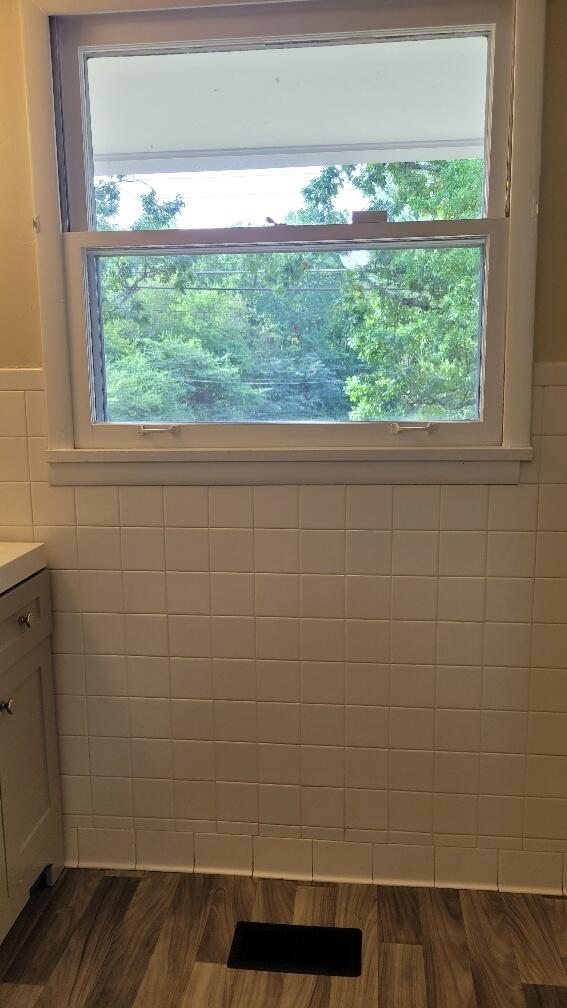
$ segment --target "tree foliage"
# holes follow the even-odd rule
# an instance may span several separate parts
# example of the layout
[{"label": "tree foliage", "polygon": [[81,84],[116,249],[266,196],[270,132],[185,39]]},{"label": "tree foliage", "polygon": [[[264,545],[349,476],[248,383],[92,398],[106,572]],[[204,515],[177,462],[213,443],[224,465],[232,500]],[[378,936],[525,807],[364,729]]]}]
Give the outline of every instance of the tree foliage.
[{"label": "tree foliage", "polygon": [[[260,254],[128,255],[101,257],[98,262],[106,370],[106,407],[109,421],[172,421],[253,420],[467,418],[476,416],[481,255],[479,248],[375,249],[361,261],[335,251]],[[328,166],[303,190],[304,204],[288,216],[288,222],[326,223],[346,220],[340,197],[353,188],[362,194],[369,209],[386,209],[391,220],[436,219],[479,216],[482,201],[483,163],[476,160],[385,165]],[[151,188],[141,197],[140,212],[133,229],[173,228],[184,203],[181,198],[162,202]],[[96,189],[98,227],[110,229],[116,226],[122,179],[104,180]]]}]

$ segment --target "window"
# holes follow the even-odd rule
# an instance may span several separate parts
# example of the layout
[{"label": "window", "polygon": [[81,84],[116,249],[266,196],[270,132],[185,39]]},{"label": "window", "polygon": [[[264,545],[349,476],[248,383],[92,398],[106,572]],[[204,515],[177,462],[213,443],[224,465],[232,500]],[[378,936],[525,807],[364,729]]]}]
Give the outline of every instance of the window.
[{"label": "window", "polygon": [[74,449],[273,452],[273,458],[371,458],[373,452],[436,451],[513,447],[506,425],[509,341],[510,196],[514,77],[514,0],[458,0],[450,5],[426,0],[350,4],[305,2],[55,19],[52,24],[74,424]]}]

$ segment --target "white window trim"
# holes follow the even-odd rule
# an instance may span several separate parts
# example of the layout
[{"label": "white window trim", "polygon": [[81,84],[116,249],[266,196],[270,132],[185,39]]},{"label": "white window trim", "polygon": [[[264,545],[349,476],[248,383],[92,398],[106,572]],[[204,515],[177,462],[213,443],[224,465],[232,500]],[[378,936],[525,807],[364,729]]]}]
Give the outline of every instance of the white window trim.
[{"label": "white window trim", "polygon": [[[506,314],[505,383],[502,445],[492,446],[418,446],[389,448],[340,445],[314,449],[313,444],[279,448],[262,443],[234,450],[214,445],[199,449],[152,447],[140,449],[75,448],[75,428],[79,418],[73,415],[65,288],[64,246],[79,248],[85,235],[61,236],[55,139],[51,105],[51,68],[48,14],[69,12],[67,0],[42,0],[42,11],[33,0],[21,0],[34,203],[40,229],[37,238],[38,276],[47,383],[49,435],[48,459],[53,483],[226,483],[351,482],[515,482],[519,477],[520,461],[531,459],[530,430],[534,309],[545,27],[545,0],[516,0],[514,118],[512,151],[510,245]],[[172,7],[171,0],[152,0],[151,4],[108,0],[83,0],[81,12]],[[196,6],[186,0],[184,8]],[[80,10],[74,1],[73,12]]]}]

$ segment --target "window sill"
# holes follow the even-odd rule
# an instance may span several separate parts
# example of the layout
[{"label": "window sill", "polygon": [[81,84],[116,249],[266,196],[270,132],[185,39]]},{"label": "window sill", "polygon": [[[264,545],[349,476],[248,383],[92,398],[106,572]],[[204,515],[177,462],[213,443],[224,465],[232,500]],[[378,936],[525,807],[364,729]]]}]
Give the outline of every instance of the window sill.
[{"label": "window sill", "polygon": [[51,482],[56,485],[179,484],[288,484],[335,483],[510,484],[519,482],[521,462],[530,462],[533,456],[532,447],[514,448],[498,447],[336,449],[201,449],[51,449],[47,451]]}]

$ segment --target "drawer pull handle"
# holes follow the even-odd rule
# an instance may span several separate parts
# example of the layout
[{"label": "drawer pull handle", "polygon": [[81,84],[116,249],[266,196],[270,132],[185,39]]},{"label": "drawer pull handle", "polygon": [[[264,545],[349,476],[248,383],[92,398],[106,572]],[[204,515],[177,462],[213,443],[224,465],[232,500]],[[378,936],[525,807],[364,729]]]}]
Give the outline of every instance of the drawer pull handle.
[{"label": "drawer pull handle", "polygon": [[14,708],[15,702],[13,698],[12,698],[7,701],[0,701],[0,713],[4,713],[10,715],[14,715]]},{"label": "drawer pull handle", "polygon": [[32,612],[29,612],[19,617],[19,624],[26,627],[28,629],[32,629],[32,624],[34,620],[34,616]]}]

